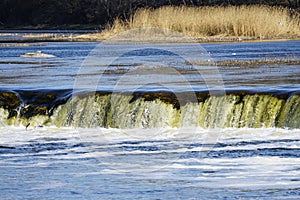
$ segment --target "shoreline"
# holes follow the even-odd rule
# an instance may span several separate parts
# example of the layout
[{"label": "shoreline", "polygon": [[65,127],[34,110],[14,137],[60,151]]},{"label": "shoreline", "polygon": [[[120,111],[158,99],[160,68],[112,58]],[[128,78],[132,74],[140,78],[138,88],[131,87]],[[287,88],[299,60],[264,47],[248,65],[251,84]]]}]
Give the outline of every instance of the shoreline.
[{"label": "shoreline", "polygon": [[155,8],[141,8],[137,10],[125,19],[115,18],[104,26],[98,25],[96,28],[94,23],[84,24],[64,24],[59,26],[43,24],[35,26],[19,26],[20,30],[14,30],[17,26],[12,29],[3,27],[0,31],[0,43],[67,42],[83,42],[142,43],[219,43],[246,42],[282,41],[293,40],[300,40],[300,14],[287,8],[278,6],[258,5],[222,6],[178,6],[171,5]]},{"label": "shoreline", "polygon": [[[0,35],[0,47],[6,47],[10,44],[23,44],[28,43],[28,44],[32,43],[47,42],[103,42],[109,40],[115,36],[106,38],[101,34],[97,33],[93,33],[74,36],[70,35],[71,36],[62,36],[59,34],[54,34],[44,37],[45,33],[35,35],[31,33],[27,34],[31,36],[24,35],[17,39],[1,39],[1,32]],[[209,43],[217,43],[215,44],[221,43],[254,42],[272,42],[289,41],[293,41],[300,40],[299,36],[274,37],[265,37],[261,38],[257,37],[246,37],[224,36],[211,36],[209,37],[205,37],[191,38],[196,42],[191,42],[194,43],[204,44]],[[163,41],[160,43],[172,43],[176,44],[185,43],[187,42],[174,39],[175,40],[169,41]],[[125,42],[137,42],[134,40],[128,40]],[[16,34],[15,32],[11,32],[8,34]],[[151,43],[151,40],[145,42]],[[143,40],[138,42],[144,42]]]}]

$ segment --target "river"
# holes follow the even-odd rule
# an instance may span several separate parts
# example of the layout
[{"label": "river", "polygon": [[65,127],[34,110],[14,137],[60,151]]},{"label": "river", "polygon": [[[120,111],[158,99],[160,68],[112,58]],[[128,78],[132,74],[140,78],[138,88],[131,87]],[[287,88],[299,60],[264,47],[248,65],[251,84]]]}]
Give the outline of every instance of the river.
[{"label": "river", "polygon": [[[300,194],[300,122],[300,70],[298,61],[300,57],[300,41],[280,41],[276,42],[251,42],[196,44],[187,43],[179,44],[123,44],[87,42],[40,42],[22,46],[12,43],[0,46],[0,191],[1,199],[297,199]],[[27,53],[37,53],[37,51],[53,57],[21,57]],[[225,64],[235,60],[237,64]]]}]

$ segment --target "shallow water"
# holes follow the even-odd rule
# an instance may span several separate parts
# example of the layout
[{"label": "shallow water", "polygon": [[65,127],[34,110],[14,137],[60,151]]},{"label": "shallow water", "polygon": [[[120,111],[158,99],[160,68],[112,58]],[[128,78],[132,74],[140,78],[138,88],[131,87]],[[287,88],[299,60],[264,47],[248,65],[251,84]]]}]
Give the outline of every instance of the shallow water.
[{"label": "shallow water", "polygon": [[[204,129],[197,127],[169,128],[171,127],[121,129],[105,128],[82,128],[42,126],[8,126],[0,127],[0,199],[297,199],[300,194],[300,130],[287,128],[222,128]],[[213,44],[187,44],[127,46],[108,46],[104,44],[83,42],[65,43],[34,43],[29,46],[0,47],[0,90],[41,91],[62,89],[68,91],[74,90],[137,91],[168,90],[172,92],[193,90],[206,91],[216,88],[223,91],[232,90],[259,92],[272,91],[271,95],[300,93],[300,70],[299,65],[276,64],[272,65],[244,66],[191,66],[186,58],[215,61],[233,59],[300,59],[300,41],[281,42]],[[23,54],[38,51],[54,55],[54,58],[21,58]],[[36,100],[30,99],[29,95],[24,104]],[[298,109],[299,105],[296,100],[293,108]],[[294,118],[298,120],[296,111]]]},{"label": "shallow water", "polygon": [[75,36],[86,33],[93,33],[97,31],[93,30],[12,30],[14,31],[8,30],[0,30],[0,41],[5,43],[6,42],[18,42],[23,41],[25,42],[31,39],[35,40],[34,36],[35,37],[42,39],[44,36],[47,41],[47,37],[53,37],[62,36],[66,37]]},{"label": "shallow water", "polygon": [[[175,90],[187,90],[188,86],[196,90],[206,90],[216,85],[221,88],[232,89],[264,90],[268,89],[279,90],[298,90],[300,70],[298,65],[275,64],[271,65],[247,66],[217,66],[190,66],[185,58],[192,60],[208,60],[214,61],[233,59],[281,59],[300,60],[300,41],[288,41],[283,42],[243,43],[217,44],[155,45],[140,45],[129,47],[125,45],[118,46],[93,43],[38,43],[34,46],[24,47],[0,47],[0,87],[10,89],[74,89],[74,81],[79,80],[88,84],[90,80],[98,81],[96,86],[98,90],[111,90],[122,85],[121,89],[135,88],[137,83],[142,81],[141,86],[145,81],[149,86],[150,80],[154,80],[153,88],[159,89],[158,83],[162,86],[169,87]],[[55,58],[21,58],[23,54],[38,51],[56,56]],[[144,73],[143,80],[137,78],[137,73]]]}]

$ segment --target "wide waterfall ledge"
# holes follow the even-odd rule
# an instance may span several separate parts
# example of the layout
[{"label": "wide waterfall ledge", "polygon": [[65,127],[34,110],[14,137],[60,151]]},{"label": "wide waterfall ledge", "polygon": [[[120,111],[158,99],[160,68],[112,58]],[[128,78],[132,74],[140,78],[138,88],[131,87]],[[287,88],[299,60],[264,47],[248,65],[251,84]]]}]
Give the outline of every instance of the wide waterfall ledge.
[{"label": "wide waterfall ledge", "polygon": [[274,91],[263,92],[253,91],[226,91],[226,95],[214,96],[207,92],[188,92],[174,93],[167,91],[109,92],[110,91],[85,92],[74,94],[72,90],[41,90],[37,91],[21,90],[2,90],[0,93],[0,126],[18,126],[22,125],[26,127],[33,126],[81,127],[130,128],[148,128],[171,127],[181,127],[190,126],[206,128],[247,127],[252,128],[269,127],[292,128],[300,128],[300,91],[288,91],[284,92]]}]

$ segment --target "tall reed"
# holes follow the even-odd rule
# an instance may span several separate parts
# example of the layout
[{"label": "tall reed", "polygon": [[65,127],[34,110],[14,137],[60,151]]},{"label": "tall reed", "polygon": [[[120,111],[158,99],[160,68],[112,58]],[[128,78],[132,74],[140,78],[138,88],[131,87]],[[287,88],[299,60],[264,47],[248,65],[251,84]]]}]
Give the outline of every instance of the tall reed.
[{"label": "tall reed", "polygon": [[180,32],[186,35],[196,37],[220,36],[237,37],[263,37],[267,38],[278,37],[285,37],[300,36],[300,19],[299,14],[292,14],[290,10],[286,8],[255,5],[256,6],[240,6],[218,7],[189,7],[183,6],[179,7],[171,6],[167,6],[156,9],[143,8],[135,12],[127,21],[122,21],[116,18],[114,25],[104,31],[103,34],[116,33],[126,30],[141,28],[162,28]]}]

